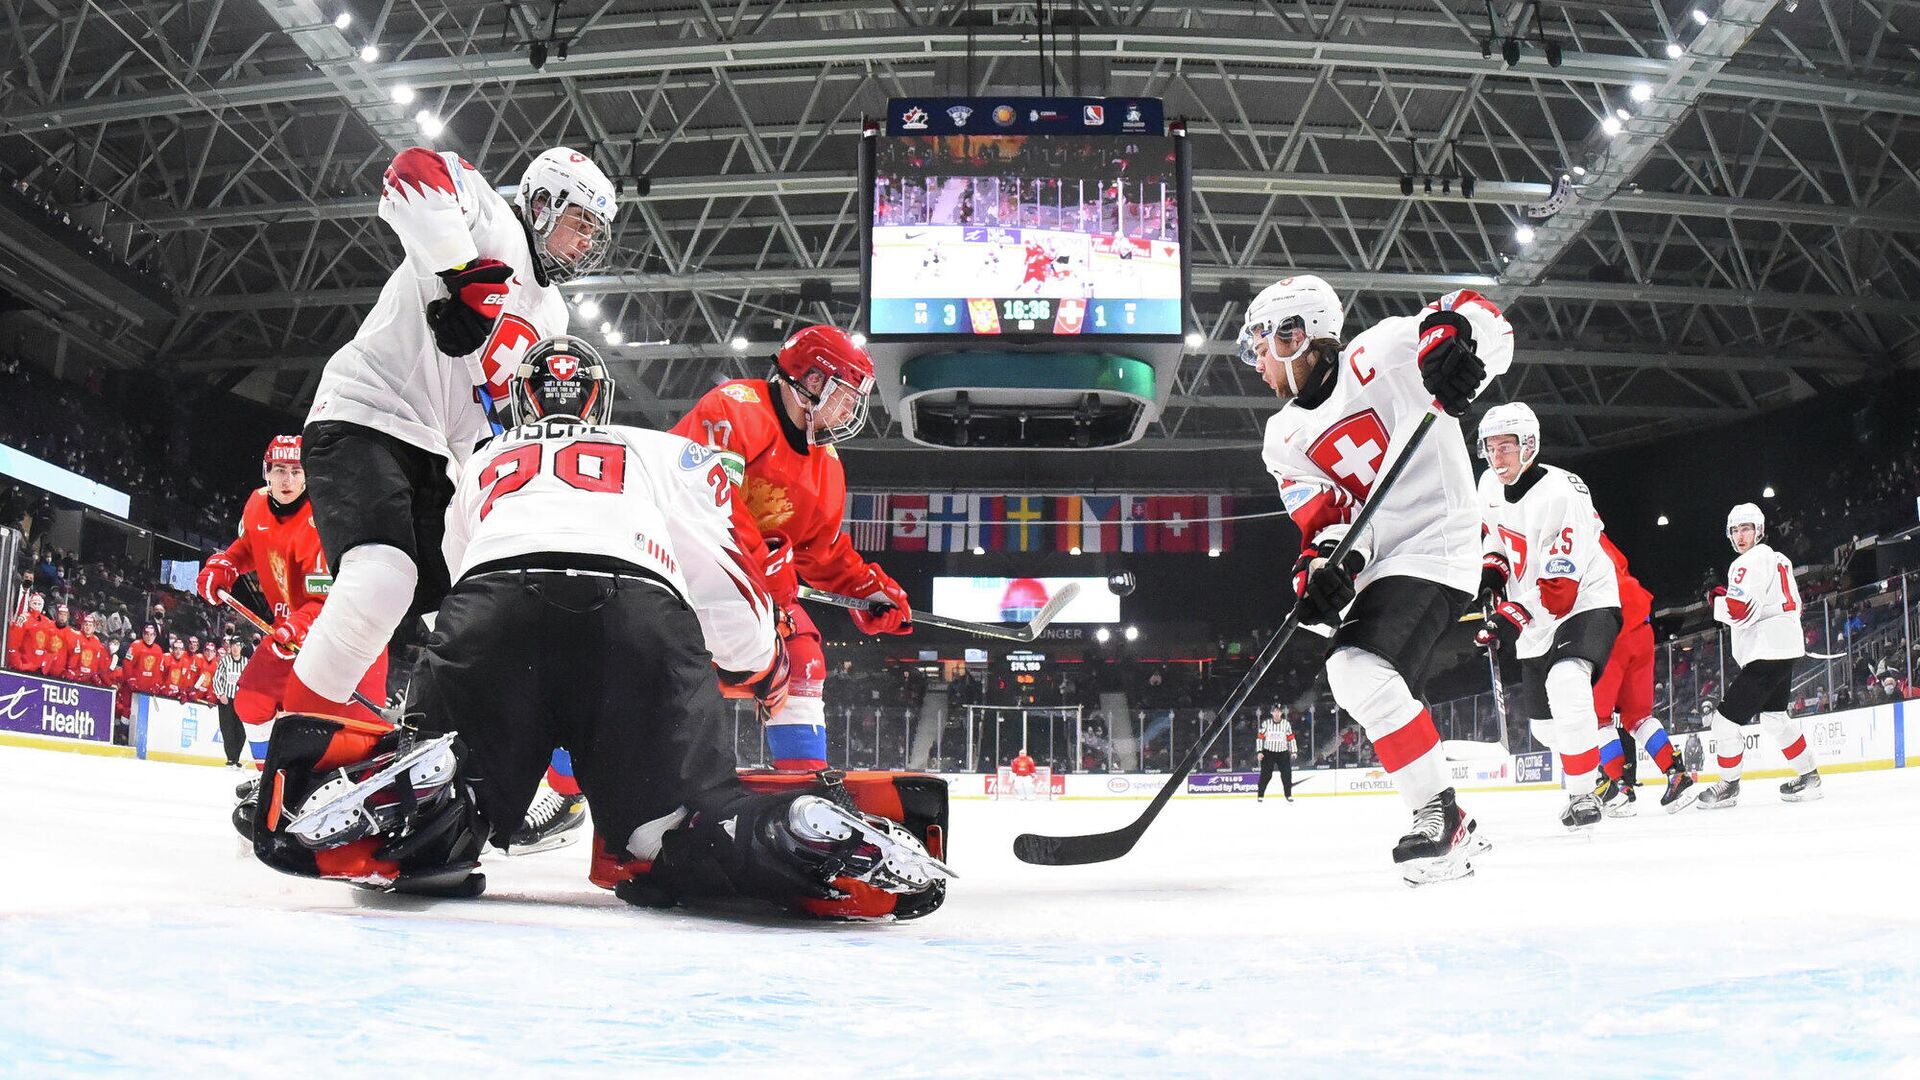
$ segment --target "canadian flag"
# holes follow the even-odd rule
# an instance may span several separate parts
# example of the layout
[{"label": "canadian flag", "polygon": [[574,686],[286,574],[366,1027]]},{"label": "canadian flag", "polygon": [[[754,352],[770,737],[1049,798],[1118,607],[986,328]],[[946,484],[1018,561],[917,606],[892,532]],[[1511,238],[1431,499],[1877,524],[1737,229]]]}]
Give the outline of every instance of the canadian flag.
[{"label": "canadian flag", "polygon": [[928,544],[927,495],[895,495],[889,501],[891,520],[890,549],[897,551],[926,551]]}]

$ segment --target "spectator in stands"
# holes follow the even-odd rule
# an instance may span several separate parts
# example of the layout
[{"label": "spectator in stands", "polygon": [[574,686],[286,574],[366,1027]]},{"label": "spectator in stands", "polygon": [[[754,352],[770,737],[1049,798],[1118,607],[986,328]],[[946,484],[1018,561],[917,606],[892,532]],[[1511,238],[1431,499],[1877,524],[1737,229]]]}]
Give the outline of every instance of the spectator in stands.
[{"label": "spectator in stands", "polygon": [[1879,674],[1873,689],[1868,696],[1869,703],[1887,703],[1911,699],[1917,696],[1907,682],[1894,671],[1883,669]]},{"label": "spectator in stands", "polygon": [[132,624],[126,603],[117,603],[106,617],[105,626],[105,639],[111,642],[123,642],[132,635]]}]

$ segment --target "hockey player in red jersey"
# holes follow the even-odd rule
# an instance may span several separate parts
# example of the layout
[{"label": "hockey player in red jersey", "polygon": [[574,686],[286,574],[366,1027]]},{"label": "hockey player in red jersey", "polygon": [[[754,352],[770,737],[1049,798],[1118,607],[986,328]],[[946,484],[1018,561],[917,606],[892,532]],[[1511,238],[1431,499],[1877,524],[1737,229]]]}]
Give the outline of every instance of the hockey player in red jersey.
[{"label": "hockey player in red jersey", "polygon": [[[1415,315],[1386,319],[1342,346],[1343,305],[1321,278],[1298,274],[1270,285],[1250,304],[1241,337],[1241,356],[1286,405],[1268,421],[1263,458],[1303,539],[1294,574],[1299,626],[1333,639],[1325,670],[1334,698],[1360,722],[1414,818],[1394,848],[1393,859],[1410,885],[1471,874],[1470,856],[1485,847],[1472,818],[1457,805],[1431,714],[1419,698],[1434,645],[1459,617],[1474,593],[1479,573],[1479,517],[1458,417],[1512,359],[1512,332],[1496,306],[1470,291],[1450,293]],[[1422,416],[1437,402],[1445,410],[1341,565],[1327,560]]]},{"label": "hockey player in red jersey", "polygon": [[1632,784],[1625,781],[1625,764],[1620,733],[1624,730],[1648,755],[1667,779],[1659,804],[1671,814],[1692,804],[1698,793],[1696,778],[1688,771],[1663,724],[1653,716],[1654,674],[1654,634],[1651,622],[1652,595],[1630,572],[1626,557],[1603,532],[1600,544],[1614,562],[1620,585],[1624,629],[1615,642],[1605,673],[1595,687],[1595,706],[1601,734],[1600,763],[1605,776],[1600,793],[1604,811],[1611,816],[1626,816],[1637,798]]},{"label": "hockey player in red jersey", "polygon": [[396,156],[384,176],[378,215],[397,235],[406,254],[356,334],[327,361],[304,429],[304,459],[321,546],[336,580],[293,665],[282,703],[289,710],[344,716],[353,689],[380,656],[403,619],[433,610],[449,582],[439,546],[453,483],[474,446],[496,430],[493,418],[509,373],[537,340],[566,331],[569,313],[557,284],[601,266],[608,250],[616,204],[613,185],[588,157],[563,147],[542,152],[524,171],[512,206],[461,156],[414,146]]},{"label": "hockey player in red jersey", "polygon": [[92,612],[82,617],[80,630],[71,653],[66,677],[72,681],[94,686],[113,686],[117,680],[109,663],[110,651],[96,634],[97,618]]},{"label": "hockey player in red jersey", "polygon": [[729,381],[706,393],[672,432],[733,456],[741,464],[740,497],[758,535],[742,537],[750,555],[763,548],[767,553],[769,586],[792,623],[787,644],[793,667],[791,698],[779,717],[768,720],[767,742],[776,769],[811,770],[827,767],[823,694],[826,666],[817,628],[798,602],[798,584],[876,601],[878,612],[854,611],[851,618],[864,634],[909,633],[909,601],[903,589],[878,566],[862,558],[841,528],[846,478],[834,444],[856,434],[866,425],[867,396],[873,388],[873,363],[865,351],[836,327],[812,326],[797,331],[783,345],[767,378]]},{"label": "hockey player in red jersey", "polygon": [[10,623],[7,644],[9,667],[17,671],[37,674],[43,670],[49,651],[51,639],[55,632],[54,622],[45,613],[45,596],[33,592],[27,599],[23,612]]},{"label": "hockey player in red jersey", "polygon": [[[295,658],[323,606],[331,580],[307,491],[300,435],[276,435],[262,456],[264,484],[250,495],[243,510],[237,539],[226,549],[206,559],[195,589],[207,604],[219,609],[241,575],[253,572],[270,609],[264,615],[272,620],[271,637],[252,655],[236,687],[232,705],[245,727],[254,761],[263,761],[275,714],[280,708]],[[357,680],[359,693],[376,702],[385,700],[387,665],[384,648]],[[371,722],[379,719],[362,704],[352,703],[341,708],[344,713]]]}]

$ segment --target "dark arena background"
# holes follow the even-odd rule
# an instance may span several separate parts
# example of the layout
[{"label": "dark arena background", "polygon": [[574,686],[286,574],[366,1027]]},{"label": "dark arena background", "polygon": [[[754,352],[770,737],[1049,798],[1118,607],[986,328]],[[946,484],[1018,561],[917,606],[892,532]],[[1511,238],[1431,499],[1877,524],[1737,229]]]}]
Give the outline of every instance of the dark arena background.
[{"label": "dark arena background", "polygon": [[[496,1075],[720,1072],[981,1076],[1023,1066],[1073,1075],[1529,1075],[1551,1065],[1585,1075],[1913,1074],[1916,774],[1920,617],[1920,6],[1906,0],[1270,0],[0,0],[0,595],[10,628],[0,671],[0,1074],[333,1075],[404,1069]],[[353,339],[409,250],[380,212],[383,174],[410,147],[457,155],[510,201],[531,159],[561,145],[592,161],[613,185],[607,262],[558,286],[571,323],[617,380],[614,423],[666,430],[725,381],[764,378],[801,327],[837,326],[869,353],[876,377],[866,426],[842,443],[844,534],[925,613],[999,628],[863,635],[843,609],[806,604],[824,639],[827,757],[832,768],[937,775],[951,800],[947,902],[921,921],[825,923],[773,911],[637,910],[586,880],[591,842],[487,863],[484,896],[430,901],[273,873],[231,831],[235,787],[256,765],[221,724],[236,692],[218,662],[273,647],[258,627],[195,593],[206,560],[232,543],[271,438],[301,432],[330,359]],[[1730,585],[1729,509],[1753,503],[1790,574],[1804,655],[1792,661],[1786,707],[1825,783],[1820,802],[1776,799],[1795,757],[1747,724],[1745,792],[1730,813],[1662,813],[1656,750],[1627,741],[1627,810],[1569,836],[1567,763],[1541,740],[1512,646],[1490,665],[1480,602],[1438,636],[1420,699],[1488,850],[1462,881],[1408,890],[1386,855],[1407,821],[1388,762],[1328,684],[1328,640],[1303,631],[1256,669],[1293,607],[1301,540],[1261,452],[1280,400],[1238,348],[1254,300],[1274,282],[1308,274],[1338,294],[1345,340],[1468,289],[1512,325],[1515,358],[1442,438],[1482,471],[1475,426],[1490,407],[1524,401],[1540,421],[1540,461],[1577,472],[1609,537],[1653,596],[1652,709],[1681,771],[1705,788],[1729,766],[1713,728],[1740,668],[1712,595]],[[1034,866],[1013,857],[1014,835],[1096,833],[1134,822],[1164,787],[1174,799],[1127,857],[1092,866]],[[741,770],[773,761],[753,700],[727,699],[724,726]],[[390,640],[388,701],[400,704],[430,631],[411,616]],[[1292,728],[1289,795],[1261,780],[1262,731],[1280,709]],[[1079,595],[1029,641],[1006,640],[1071,580]],[[143,625],[184,654],[143,672]],[[233,594],[275,621],[252,575]]]}]

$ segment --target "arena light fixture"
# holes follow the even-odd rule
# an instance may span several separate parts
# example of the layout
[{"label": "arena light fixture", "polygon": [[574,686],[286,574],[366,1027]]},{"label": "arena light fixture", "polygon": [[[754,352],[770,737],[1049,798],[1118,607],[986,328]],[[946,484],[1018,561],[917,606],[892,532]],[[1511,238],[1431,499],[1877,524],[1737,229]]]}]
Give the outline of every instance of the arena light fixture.
[{"label": "arena light fixture", "polygon": [[371,63],[376,61],[379,56],[379,48],[371,43],[362,47],[359,53],[360,60],[365,63]]},{"label": "arena light fixture", "polygon": [[1221,556],[1221,550],[1216,547],[1210,547],[1207,552],[1208,557],[1213,558],[1217,558]]},{"label": "arena light fixture", "polygon": [[582,298],[578,303],[577,308],[581,317],[588,319],[596,318],[600,313],[600,306],[596,299],[588,298]]},{"label": "arena light fixture", "polygon": [[1185,335],[1185,343],[1187,348],[1192,349],[1196,349],[1200,347],[1205,343],[1205,339],[1203,335],[1197,332],[1190,332]]},{"label": "arena light fixture", "polygon": [[1521,46],[1519,40],[1510,37],[1504,41],[1501,52],[1504,63],[1509,67],[1517,65],[1521,58]]},{"label": "arena light fixture", "polygon": [[1125,628],[1124,633],[1125,640],[1131,642],[1137,640],[1139,636],[1139,631],[1136,626],[1130,625]]},{"label": "arena light fixture", "polygon": [[1075,556],[1082,554],[1082,550],[1078,545],[1070,547],[1069,554]]},{"label": "arena light fixture", "polygon": [[985,548],[980,546],[975,546],[972,550],[972,554],[976,556],[981,556],[985,554]]},{"label": "arena light fixture", "polygon": [[852,334],[850,339],[855,346],[864,348],[868,342],[865,334],[856,332]]},{"label": "arena light fixture", "polygon": [[428,138],[433,138],[438,136],[444,128],[443,122],[427,110],[421,110],[415,117],[417,124],[422,135]]},{"label": "arena light fixture", "polygon": [[618,346],[624,343],[624,335],[620,330],[614,329],[606,334],[604,339],[606,343],[611,346]]},{"label": "arena light fixture", "polygon": [[1771,485],[1767,485],[1763,490],[1762,497],[1770,499],[1775,497],[1775,490]]},{"label": "arena light fixture", "polygon": [[1616,108],[1613,115],[1624,124],[1626,122],[1632,118],[1632,114],[1625,108]]},{"label": "arena light fixture", "polygon": [[1658,516],[1656,524],[1663,527],[1669,525],[1669,518],[1663,514]]},{"label": "arena light fixture", "polygon": [[734,351],[743,352],[749,347],[749,340],[743,336],[736,336],[731,339],[731,346]]},{"label": "arena light fixture", "polygon": [[611,332],[613,328],[610,321],[603,321],[600,325],[600,330],[603,335]]},{"label": "arena light fixture", "polygon": [[394,86],[391,92],[391,98],[396,104],[405,105],[411,103],[415,97],[415,92],[410,85],[402,83]]},{"label": "arena light fixture", "polygon": [[1111,633],[1106,627],[1102,626],[1096,630],[1094,636],[1096,641],[1101,644],[1107,644],[1111,639]]},{"label": "arena light fixture", "polygon": [[1665,50],[1666,56],[1670,59],[1679,59],[1684,55],[1685,51],[1684,47],[1677,42],[1670,42],[1666,43]]},{"label": "arena light fixture", "polygon": [[1572,177],[1577,178],[1581,178],[1585,176],[1587,172],[1584,166],[1579,165],[1575,165],[1570,169]]},{"label": "arena light fixture", "polygon": [[336,16],[333,21],[334,29],[343,31],[349,28],[353,20],[351,13],[343,11]]},{"label": "arena light fixture", "polygon": [[1694,22],[1699,25],[1704,26],[1708,24],[1710,20],[1709,15],[1701,8],[1697,7],[1692,9],[1691,16]]},{"label": "arena light fixture", "polygon": [[1516,242],[1524,246],[1532,243],[1535,238],[1535,231],[1531,226],[1523,224],[1516,228],[1514,235]]},{"label": "arena light fixture", "polygon": [[1616,116],[1608,115],[1602,118],[1601,127],[1604,133],[1610,137],[1619,135],[1623,129],[1623,124]]},{"label": "arena light fixture", "polygon": [[1630,97],[1634,102],[1641,103],[1649,101],[1652,95],[1652,87],[1644,82],[1635,82],[1630,89]]}]

